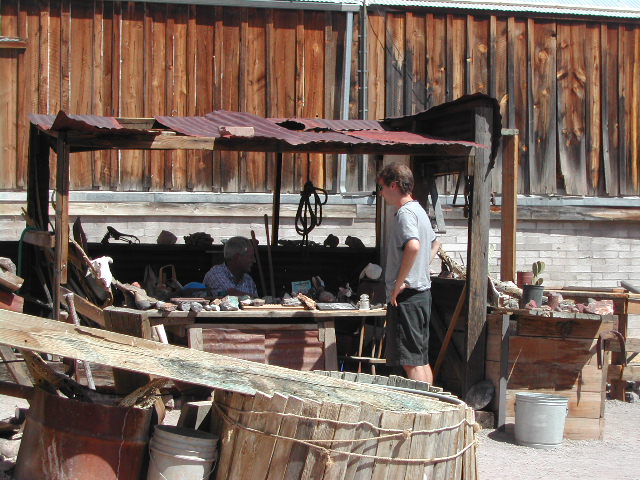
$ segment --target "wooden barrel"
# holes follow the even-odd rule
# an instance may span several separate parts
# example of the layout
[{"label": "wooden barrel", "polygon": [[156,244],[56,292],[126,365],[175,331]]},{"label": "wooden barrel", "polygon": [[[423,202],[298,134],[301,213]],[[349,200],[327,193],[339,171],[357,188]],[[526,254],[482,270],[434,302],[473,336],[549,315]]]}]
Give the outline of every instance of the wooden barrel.
[{"label": "wooden barrel", "polygon": [[[397,409],[381,408],[377,405],[361,401],[336,403],[322,399],[301,398],[291,395],[257,393],[253,395],[217,390],[214,396],[212,422],[212,432],[221,438],[220,455],[214,479],[249,479],[254,480],[297,479],[365,480],[390,478],[397,479],[458,479],[473,480],[477,479],[475,422],[473,410],[459,400],[423,390],[422,395],[438,395],[428,410],[405,409],[401,403]],[[384,387],[370,384],[372,398]],[[419,394],[406,392],[407,404],[414,405],[410,397]],[[349,382],[343,387],[349,389]]]}]

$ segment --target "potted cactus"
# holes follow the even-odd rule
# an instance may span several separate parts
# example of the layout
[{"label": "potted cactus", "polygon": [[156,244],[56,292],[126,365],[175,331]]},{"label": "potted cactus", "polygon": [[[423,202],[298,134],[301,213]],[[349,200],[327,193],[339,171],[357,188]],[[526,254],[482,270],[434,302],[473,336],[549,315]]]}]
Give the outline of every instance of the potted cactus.
[{"label": "potted cactus", "polygon": [[545,270],[546,264],[541,261],[537,261],[532,264],[533,277],[530,284],[522,285],[523,293],[521,301],[521,307],[525,307],[532,299],[538,307],[542,305],[542,300],[544,288],[543,283],[544,280],[541,275]]}]

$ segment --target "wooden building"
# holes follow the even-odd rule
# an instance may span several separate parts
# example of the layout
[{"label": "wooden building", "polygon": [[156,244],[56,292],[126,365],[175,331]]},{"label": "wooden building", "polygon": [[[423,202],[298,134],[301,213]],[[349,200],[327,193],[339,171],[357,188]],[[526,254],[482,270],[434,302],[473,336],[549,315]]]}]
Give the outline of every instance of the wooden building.
[{"label": "wooden building", "polygon": [[[484,10],[470,2],[370,2],[365,11],[359,2],[281,2],[246,0],[231,7],[225,1],[199,0],[184,2],[15,0],[0,3],[0,71],[4,72],[0,98],[0,191],[26,190],[29,114],[66,112],[123,117],[162,115],[200,115],[216,109],[245,111],[267,117],[380,118],[413,113],[472,92],[483,92],[499,99],[504,127],[520,131],[519,193],[600,196],[632,196],[640,194],[639,150],[640,30],[637,10],[608,8],[607,2],[595,1],[586,8],[520,6],[483,1]],[[97,152],[80,155],[70,183],[73,190],[269,192],[272,188],[273,154],[204,151],[188,162],[184,152]],[[283,192],[297,192],[307,179],[336,192],[339,156],[315,154],[288,154],[284,159]],[[373,163],[351,155],[345,161],[348,191],[372,188]],[[500,160],[493,174],[493,190],[500,193]]]}]

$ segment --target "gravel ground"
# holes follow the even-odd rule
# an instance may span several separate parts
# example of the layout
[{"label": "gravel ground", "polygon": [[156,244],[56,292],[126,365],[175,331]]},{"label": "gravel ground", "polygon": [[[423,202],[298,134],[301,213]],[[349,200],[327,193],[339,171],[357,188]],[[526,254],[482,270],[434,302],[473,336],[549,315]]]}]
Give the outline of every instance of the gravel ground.
[{"label": "gravel ground", "polygon": [[[617,480],[640,480],[640,462],[638,455],[640,448],[640,403],[626,403],[615,401],[607,401],[605,413],[605,433],[603,441],[580,441],[564,440],[560,446],[551,450],[537,449],[516,445],[512,435],[487,429],[483,430],[479,435],[480,444],[478,452],[478,462],[480,479],[537,480],[541,479],[568,480],[582,479],[586,477]],[[0,480],[11,480],[4,472],[12,468],[15,462],[20,439],[10,440],[0,438]],[[16,406],[27,407],[27,402],[21,399],[0,395],[0,419],[11,418],[14,414]],[[175,424],[179,415],[179,411],[171,411],[163,423]]]},{"label": "gravel ground", "polygon": [[605,409],[605,427],[604,440],[564,440],[560,446],[554,449],[546,450],[516,445],[511,434],[485,429],[479,435],[480,444],[478,458],[480,478],[493,480],[512,479],[522,480],[535,479],[572,480],[586,478],[625,480],[640,480],[640,460],[638,456],[640,449],[640,403],[627,403],[616,401],[607,401]]}]

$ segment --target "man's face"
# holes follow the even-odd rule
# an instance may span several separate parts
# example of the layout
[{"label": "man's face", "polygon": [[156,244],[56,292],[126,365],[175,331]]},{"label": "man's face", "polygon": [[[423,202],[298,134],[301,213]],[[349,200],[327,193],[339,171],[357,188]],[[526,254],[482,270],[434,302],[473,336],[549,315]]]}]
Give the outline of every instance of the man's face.
[{"label": "man's face", "polygon": [[236,258],[237,265],[238,265],[242,272],[246,273],[250,272],[255,262],[255,257],[254,250],[251,245],[247,250],[245,254],[238,254]]},{"label": "man's face", "polygon": [[390,203],[394,203],[393,200],[395,197],[397,189],[397,185],[396,182],[392,182],[388,185],[385,185],[383,180],[378,180],[377,184],[377,188],[380,195],[385,200]]}]

